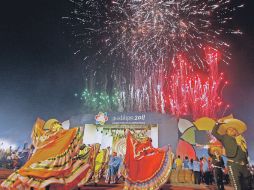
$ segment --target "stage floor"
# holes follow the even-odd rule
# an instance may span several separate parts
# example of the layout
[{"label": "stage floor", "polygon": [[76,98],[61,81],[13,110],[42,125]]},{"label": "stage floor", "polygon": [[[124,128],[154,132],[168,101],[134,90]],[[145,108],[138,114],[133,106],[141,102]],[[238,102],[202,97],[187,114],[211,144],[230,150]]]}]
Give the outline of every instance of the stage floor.
[{"label": "stage floor", "polygon": [[[166,184],[160,189],[163,190],[216,190],[217,188],[213,185],[206,186],[202,184],[200,185],[195,185],[189,184],[191,185],[183,184],[176,184],[172,185],[170,184]],[[111,185],[113,184],[108,185],[104,184],[101,184],[96,187],[92,186],[93,185],[86,186],[81,188],[81,190],[122,190],[123,188],[123,184],[117,184]],[[233,190],[233,188],[228,186],[225,186],[225,190]]]},{"label": "stage floor", "polygon": [[[185,184],[166,184],[160,189],[163,190],[216,190],[216,188],[214,185],[206,186],[202,184],[201,185]],[[101,180],[99,184],[97,186],[91,185],[87,185],[79,189],[82,190],[122,190],[123,188],[123,183],[117,184],[105,184],[103,180]],[[13,171],[11,170],[4,169],[0,169],[0,183],[8,177]],[[233,190],[233,188],[226,185],[225,190]],[[52,190],[51,188],[50,190]]]}]

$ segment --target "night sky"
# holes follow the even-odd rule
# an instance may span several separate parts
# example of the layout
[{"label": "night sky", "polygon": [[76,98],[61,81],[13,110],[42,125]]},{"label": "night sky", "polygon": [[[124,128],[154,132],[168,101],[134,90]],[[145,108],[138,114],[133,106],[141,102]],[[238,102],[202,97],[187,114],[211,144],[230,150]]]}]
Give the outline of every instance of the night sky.
[{"label": "night sky", "polygon": [[[72,116],[78,114],[82,111],[82,105],[79,99],[74,96],[75,93],[81,91],[83,87],[82,67],[80,59],[74,55],[73,38],[70,33],[67,25],[62,18],[69,15],[73,5],[67,0],[29,0],[23,1],[17,0],[1,1],[0,8],[0,122],[0,139],[7,139],[12,143],[21,144],[25,141],[30,141],[31,128],[37,116],[46,120],[53,117],[63,121],[68,119]],[[235,117],[244,120],[248,125],[248,131],[245,135],[248,141],[252,158],[254,158],[254,141],[250,142],[254,137],[254,55],[254,24],[253,20],[254,16],[254,0],[246,0],[246,7],[234,13],[234,26],[239,27],[245,34],[239,37],[235,36],[225,36],[231,45],[232,61],[230,65],[223,68],[226,76],[230,83],[224,93],[224,100],[231,105],[231,111]]]}]

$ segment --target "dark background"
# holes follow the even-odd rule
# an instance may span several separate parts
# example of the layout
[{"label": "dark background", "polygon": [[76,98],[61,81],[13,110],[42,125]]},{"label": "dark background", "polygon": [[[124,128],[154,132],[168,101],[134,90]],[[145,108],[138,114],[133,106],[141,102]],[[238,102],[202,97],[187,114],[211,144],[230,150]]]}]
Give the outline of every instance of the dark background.
[{"label": "dark background", "polygon": [[[73,42],[73,38],[68,31],[68,27],[62,19],[65,16],[69,16],[73,5],[68,0],[27,0],[23,1],[15,0],[6,0],[0,2],[0,139],[6,139],[13,143],[19,144],[30,140],[31,129],[36,117],[40,117],[46,120],[53,117],[62,121],[66,120],[82,111],[82,105],[79,99],[73,95],[77,92],[80,92],[83,87],[82,66],[79,58],[73,55],[74,49],[72,46]],[[254,27],[254,1],[250,0],[244,2],[246,7],[234,13],[234,25],[243,31],[243,35],[239,37],[235,36],[231,37],[225,36],[231,45],[232,59],[231,64],[224,68],[226,77],[230,83],[224,92],[224,100],[231,105],[230,110],[236,118],[244,120],[248,125],[248,132],[245,134],[249,143],[251,155],[254,159],[254,116],[254,103],[253,99],[254,95]]]}]

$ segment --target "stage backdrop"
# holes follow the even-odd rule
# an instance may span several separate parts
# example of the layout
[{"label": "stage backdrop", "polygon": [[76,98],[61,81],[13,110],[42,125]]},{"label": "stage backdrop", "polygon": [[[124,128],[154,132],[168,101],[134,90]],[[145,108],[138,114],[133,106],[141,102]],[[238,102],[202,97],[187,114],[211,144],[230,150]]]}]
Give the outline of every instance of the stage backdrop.
[{"label": "stage backdrop", "polygon": [[[104,122],[104,124],[154,124],[158,125],[158,143],[159,147],[170,144],[175,152],[178,141],[178,132],[177,119],[167,114],[152,113],[148,112],[150,113],[105,113],[106,118]],[[94,114],[83,114],[71,117],[69,121],[70,128],[78,126],[84,126],[87,124],[98,124],[98,119],[95,118],[99,118],[100,114],[101,113],[96,113]]]}]

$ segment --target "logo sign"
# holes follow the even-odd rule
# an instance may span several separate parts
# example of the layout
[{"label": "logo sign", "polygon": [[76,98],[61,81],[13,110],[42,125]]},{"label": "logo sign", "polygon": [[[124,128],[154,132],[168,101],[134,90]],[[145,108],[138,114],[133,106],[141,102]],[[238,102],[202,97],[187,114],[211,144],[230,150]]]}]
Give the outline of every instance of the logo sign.
[{"label": "logo sign", "polygon": [[100,112],[95,116],[96,124],[103,125],[108,121],[108,119],[107,112],[103,113],[104,112]]},{"label": "logo sign", "polygon": [[112,123],[115,124],[143,124],[145,123],[146,115],[141,113],[140,114],[136,113],[138,114],[128,114],[122,113],[124,114],[120,114],[113,116],[112,117]]}]

